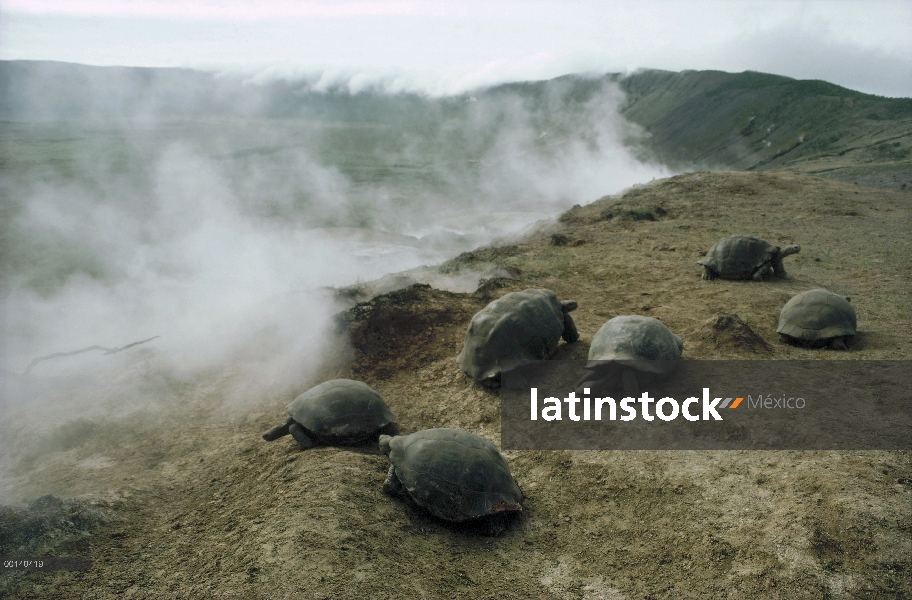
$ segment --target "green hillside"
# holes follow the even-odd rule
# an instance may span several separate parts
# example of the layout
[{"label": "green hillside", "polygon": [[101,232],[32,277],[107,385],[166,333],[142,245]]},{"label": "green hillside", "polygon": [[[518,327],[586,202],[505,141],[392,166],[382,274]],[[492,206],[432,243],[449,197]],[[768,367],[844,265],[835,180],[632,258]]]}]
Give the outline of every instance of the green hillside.
[{"label": "green hillside", "polygon": [[[435,98],[416,93],[386,93],[380,88],[351,93],[343,86],[318,92],[306,81],[279,80],[255,85],[238,78],[185,69],[102,67],[40,61],[0,61],[0,119],[8,129],[34,129],[32,124],[116,120],[193,121],[219,119],[235,128],[268,121],[322,126],[326,157],[364,155],[366,149],[383,146],[382,157],[408,146],[419,159],[434,155],[452,165],[478,162],[506,130],[528,127],[548,135],[526,144],[539,152],[559,152],[559,140],[588,140],[605,102],[616,93],[606,85],[617,83],[626,95],[620,112],[648,133],[647,139],[632,137],[643,157],[679,169],[787,170],[867,185],[904,190],[912,188],[912,99],[871,96],[819,80],[799,80],[759,72],[683,71],[644,70],[630,75],[612,74],[597,76],[568,75],[549,80],[503,84],[456,96]],[[376,156],[368,166],[351,175],[377,177]],[[273,144],[249,151],[273,152],[283,149]],[[391,163],[403,164],[401,155]]]},{"label": "green hillside", "polygon": [[879,187],[906,189],[912,186],[912,98],[893,99],[864,94],[821,81],[801,81],[785,77],[748,71],[736,74],[714,71],[685,71],[680,73],[648,70],[618,80],[627,95],[627,103],[622,112],[626,118],[642,126],[649,134],[645,149],[653,158],[678,168],[701,167],[752,170],[789,170]]}]

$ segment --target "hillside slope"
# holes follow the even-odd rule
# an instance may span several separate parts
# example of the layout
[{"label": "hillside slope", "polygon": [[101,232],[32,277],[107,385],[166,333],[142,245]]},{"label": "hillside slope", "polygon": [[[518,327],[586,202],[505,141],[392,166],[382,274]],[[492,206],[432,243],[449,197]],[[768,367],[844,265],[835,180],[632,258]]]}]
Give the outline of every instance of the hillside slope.
[{"label": "hillside slope", "polygon": [[[2,430],[18,441],[12,477],[18,497],[32,499],[63,490],[86,505],[61,505],[48,498],[20,511],[0,514],[0,553],[25,556],[12,542],[48,512],[62,524],[41,526],[34,545],[92,558],[92,570],[0,573],[0,598],[288,598],[293,600],[384,598],[698,599],[707,598],[902,598],[911,594],[909,540],[912,529],[912,457],[908,451],[505,451],[505,456],[526,497],[523,514],[501,538],[483,538],[446,525],[381,492],[389,461],[375,448],[319,447],[302,452],[287,438],[267,444],[259,435],[284,415],[283,406],[315,380],[233,411],[224,396],[236,371],[227,364],[193,380],[172,382],[173,410],[156,425],[142,420],[77,423],[85,432]],[[686,173],[570,210],[549,228],[508,245],[469,252],[440,267],[450,274],[493,262],[516,277],[490,280],[475,294],[456,294],[416,285],[358,305],[345,315],[342,342],[352,344],[320,378],[353,377],[374,386],[397,414],[403,433],[434,427],[463,427],[498,443],[501,429],[499,396],[462,375],[455,362],[471,314],[506,292],[541,286],[580,303],[573,315],[582,339],[559,347],[555,359],[583,359],[596,332],[607,319],[620,314],[652,314],[684,339],[684,359],[839,360],[908,360],[912,355],[910,295],[912,196],[790,173]],[[779,310],[793,294],[819,286],[850,296],[858,312],[858,332],[846,351],[813,350],[779,343],[776,331]],[[702,281],[697,261],[715,240],[732,232],[751,232],[777,243],[801,243],[801,253],[787,259],[788,279],[767,281]],[[167,377],[152,355],[124,367],[120,376],[158,386]],[[765,343],[745,346],[719,326],[718,312],[736,314]],[[97,394],[97,385],[70,386],[60,394]]]},{"label": "hillside slope", "polygon": [[801,81],[781,76],[752,72],[734,74],[716,71],[685,71],[680,73],[646,70],[618,80],[628,97],[622,115],[650,133],[646,148],[659,160],[676,168],[689,169],[695,166],[745,170],[787,170],[867,185],[905,190],[912,185],[912,98],[891,99],[864,94],[821,81]]},{"label": "hillside slope", "polygon": [[[558,147],[561,139],[585,138],[601,105],[615,100],[605,84],[616,83],[626,95],[620,114],[648,133],[647,139],[631,134],[629,143],[641,146],[641,156],[680,169],[788,170],[877,187],[903,190],[912,186],[912,99],[877,97],[816,80],[804,81],[758,72],[684,71],[679,73],[649,69],[625,76],[615,73],[598,77],[569,75],[548,80],[503,84],[451,97],[433,98],[417,93],[387,93],[375,88],[352,93],[342,84],[319,91],[312,81],[283,79],[257,84],[236,77],[186,69],[103,67],[44,61],[0,61],[0,119],[10,122],[97,119],[191,119],[222,117],[238,122],[248,119],[293,120],[316,123],[339,123],[387,127],[405,137],[423,140],[416,155],[428,155],[428,144],[445,144],[452,162],[478,161],[491,140],[467,138],[466,131],[472,129],[473,101],[493,100],[508,123],[511,103],[520,98],[534,128],[549,137],[536,140],[536,150]],[[348,143],[340,138],[335,145]]]}]

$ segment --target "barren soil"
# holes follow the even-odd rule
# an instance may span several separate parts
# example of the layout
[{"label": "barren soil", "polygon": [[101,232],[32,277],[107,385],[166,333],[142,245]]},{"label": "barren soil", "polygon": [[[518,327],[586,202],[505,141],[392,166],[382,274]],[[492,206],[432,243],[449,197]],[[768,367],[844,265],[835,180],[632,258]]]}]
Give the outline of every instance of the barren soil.
[{"label": "barren soil", "polygon": [[[56,553],[92,557],[91,571],[0,574],[0,595],[18,598],[517,598],[623,599],[646,598],[899,598],[912,596],[912,452],[710,451],[504,452],[516,479],[526,494],[523,513],[501,537],[489,538],[443,524],[380,492],[390,462],[375,448],[322,447],[301,452],[289,437],[267,444],[259,435],[283,418],[285,404],[317,381],[306,381],[229,420],[216,409],[233,373],[227,368],[175,385],[182,405],[162,421],[80,436],[79,442],[20,462],[18,493],[23,501],[68,489],[68,497],[108,516],[84,521],[85,536],[56,545]],[[790,173],[686,173],[572,210],[528,239],[463,255],[440,267],[448,272],[494,264],[507,268],[516,278],[488,280],[476,294],[454,294],[419,285],[378,297],[340,317],[341,342],[322,376],[359,378],[375,388],[398,415],[403,433],[440,426],[464,428],[499,443],[499,395],[468,380],[454,364],[469,318],[490,300],[510,291],[542,286],[580,304],[574,315],[582,340],[560,346],[556,358],[585,358],[593,335],[606,320],[623,313],[656,316],[685,341],[683,359],[912,359],[912,236],[912,195]],[[858,314],[858,334],[845,352],[792,347],[777,341],[778,311],[793,294],[820,287],[851,297]],[[803,250],[785,261],[788,278],[764,282],[702,281],[697,261],[716,240],[733,233],[749,233],[779,244],[800,243]],[[742,330],[717,329],[718,313],[735,313],[765,344]],[[148,377],[148,365],[139,365],[122,377]]]}]

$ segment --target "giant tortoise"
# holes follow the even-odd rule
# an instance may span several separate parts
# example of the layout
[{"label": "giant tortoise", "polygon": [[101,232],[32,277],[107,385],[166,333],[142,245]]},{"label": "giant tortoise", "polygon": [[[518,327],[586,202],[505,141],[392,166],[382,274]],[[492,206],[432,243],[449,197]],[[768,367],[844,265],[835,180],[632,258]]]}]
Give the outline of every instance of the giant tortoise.
[{"label": "giant tortoise", "polygon": [[470,432],[446,427],[420,431],[404,436],[380,435],[380,449],[388,455],[392,464],[382,491],[394,496],[406,496],[419,506],[438,518],[454,523],[477,521],[482,533],[496,535],[502,533],[512,516],[522,511],[521,501],[524,495],[510,472],[508,465],[493,443]]},{"label": "giant tortoise", "polygon": [[561,338],[571,344],[580,338],[575,325],[568,313],[578,307],[575,301],[559,301],[552,290],[530,288],[520,292],[509,293],[494,301],[473,316],[467,330],[463,348],[456,360],[461,370],[476,381],[487,382],[497,381],[502,371],[502,363],[506,361],[528,361],[548,358],[556,349]]},{"label": "giant tortoise", "polygon": [[377,393],[365,383],[347,379],[337,379],[322,383],[303,393],[287,406],[289,417],[285,424],[274,427],[263,434],[263,440],[272,441],[290,433],[302,450],[318,444],[360,444],[376,438],[379,433],[397,434],[396,416]]},{"label": "giant tortoise", "polygon": [[759,281],[773,274],[781,278],[787,276],[782,261],[785,257],[800,252],[800,245],[791,245],[781,248],[754,236],[734,235],[718,241],[698,263],[704,267],[702,278],[709,280],[720,278],[734,280],[750,280]]},{"label": "giant tortoise", "polygon": [[588,356],[587,373],[577,386],[581,390],[586,387],[604,389],[615,385],[619,378],[627,394],[634,397],[639,394],[639,384],[636,373],[647,379],[659,378],[673,372],[683,351],[683,340],[674,334],[659,320],[651,317],[634,315],[616,316],[604,324],[593,338]]},{"label": "giant tortoise", "polygon": [[777,331],[780,335],[781,341],[814,347],[828,347],[832,349],[846,349],[846,345],[850,338],[855,335],[857,326],[856,312],[849,299],[823,289],[815,289],[798,294],[790,299],[781,310]]}]

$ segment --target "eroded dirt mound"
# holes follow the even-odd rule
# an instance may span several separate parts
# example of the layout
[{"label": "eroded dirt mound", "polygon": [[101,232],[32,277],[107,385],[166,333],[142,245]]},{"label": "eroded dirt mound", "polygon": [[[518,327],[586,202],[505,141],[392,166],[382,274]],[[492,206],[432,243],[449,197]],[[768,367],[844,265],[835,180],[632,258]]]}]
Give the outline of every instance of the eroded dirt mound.
[{"label": "eroded dirt mound", "polygon": [[441,338],[441,331],[460,326],[464,328],[473,315],[486,305],[481,299],[469,294],[458,294],[437,290],[426,284],[416,284],[359,304],[339,316],[339,325],[347,334],[355,351],[352,368],[356,375],[371,375],[382,378],[408,366],[429,364],[442,350],[441,346],[453,342],[450,337]]},{"label": "eroded dirt mound", "polygon": [[696,330],[691,337],[694,342],[693,348],[705,345],[709,351],[745,352],[757,354],[769,354],[772,350],[771,346],[751,329],[737,314],[725,313],[717,313]]}]

